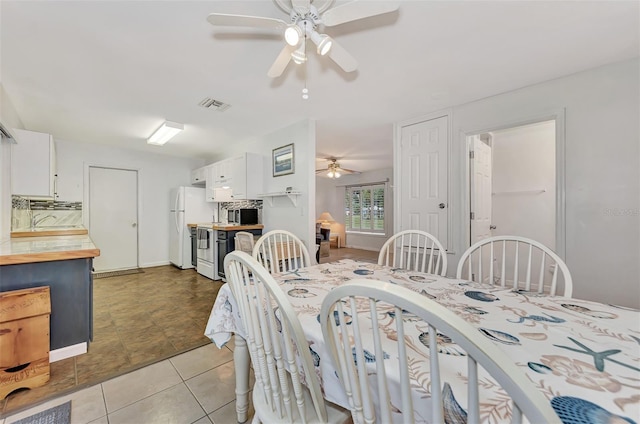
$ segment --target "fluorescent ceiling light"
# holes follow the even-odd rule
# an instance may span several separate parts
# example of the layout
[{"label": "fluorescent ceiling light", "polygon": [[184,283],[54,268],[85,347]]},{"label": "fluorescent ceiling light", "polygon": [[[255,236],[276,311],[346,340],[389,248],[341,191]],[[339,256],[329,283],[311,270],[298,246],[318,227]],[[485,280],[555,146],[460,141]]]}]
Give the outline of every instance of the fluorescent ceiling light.
[{"label": "fluorescent ceiling light", "polygon": [[184,125],[179,123],[169,121],[165,121],[147,140],[147,144],[163,145],[172,138],[178,133],[184,129]]}]

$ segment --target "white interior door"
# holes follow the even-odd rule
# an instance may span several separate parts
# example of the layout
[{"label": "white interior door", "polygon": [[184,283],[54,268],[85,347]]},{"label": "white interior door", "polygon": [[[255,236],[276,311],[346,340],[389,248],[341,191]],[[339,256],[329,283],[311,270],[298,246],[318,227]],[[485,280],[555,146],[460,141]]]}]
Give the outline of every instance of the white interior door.
[{"label": "white interior door", "polygon": [[137,190],[137,171],[98,167],[89,167],[89,233],[96,246],[100,249],[100,256],[95,258],[94,267],[97,272],[138,268]]},{"label": "white interior door", "polygon": [[481,140],[479,136],[472,136],[471,143],[472,154],[470,159],[472,180],[471,183],[471,210],[472,216],[471,221],[471,245],[478,241],[492,236],[491,226],[492,222],[492,151],[490,146]]},{"label": "white interior door", "polygon": [[400,230],[416,229],[425,231],[435,236],[448,250],[448,215],[447,211],[448,201],[447,177],[448,173],[448,117],[445,116],[403,127],[401,133],[400,156]]}]

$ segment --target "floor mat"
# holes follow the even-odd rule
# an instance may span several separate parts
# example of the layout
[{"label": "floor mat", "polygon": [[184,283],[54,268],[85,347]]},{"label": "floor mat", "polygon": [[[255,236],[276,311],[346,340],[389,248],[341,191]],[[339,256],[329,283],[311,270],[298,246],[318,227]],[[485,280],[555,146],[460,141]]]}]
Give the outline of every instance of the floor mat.
[{"label": "floor mat", "polygon": [[71,420],[71,400],[65,403],[16,421],[14,424],[69,424]]},{"label": "floor mat", "polygon": [[93,277],[94,279],[101,278],[106,278],[115,276],[119,276],[133,274],[144,273],[144,270],[138,268],[136,269],[124,270],[105,272],[93,273]]}]

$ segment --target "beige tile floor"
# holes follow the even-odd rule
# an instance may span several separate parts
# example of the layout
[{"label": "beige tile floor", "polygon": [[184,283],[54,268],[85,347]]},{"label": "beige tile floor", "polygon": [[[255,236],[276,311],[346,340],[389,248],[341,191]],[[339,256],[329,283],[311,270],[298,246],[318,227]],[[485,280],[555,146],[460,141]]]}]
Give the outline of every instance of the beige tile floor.
[{"label": "beige tile floor", "polygon": [[223,282],[207,279],[192,269],[181,270],[173,266],[161,266],[145,269],[144,273],[94,279],[94,338],[86,354],[51,363],[50,380],[43,386],[27,390],[17,390],[0,401],[0,418],[49,399],[86,387],[95,385],[123,374],[210,343],[209,339],[204,336],[204,329],[217,293]]},{"label": "beige tile floor", "polygon": [[[209,343],[203,346],[105,381],[55,398],[0,419],[0,424],[10,424],[20,419],[72,400],[71,423],[113,424],[182,423],[206,424],[235,423],[235,377],[233,365],[233,342],[220,349]],[[372,262],[376,262],[378,253],[356,249],[330,249],[330,257],[321,258],[321,263],[347,258]]]},{"label": "beige tile floor", "polygon": [[212,344],[204,346],[145,367],[129,373],[57,398],[0,420],[0,424],[10,424],[23,418],[71,400],[71,424],[129,424],[162,423],[191,424],[230,423],[235,422],[235,377],[233,367],[233,345],[219,349]]}]

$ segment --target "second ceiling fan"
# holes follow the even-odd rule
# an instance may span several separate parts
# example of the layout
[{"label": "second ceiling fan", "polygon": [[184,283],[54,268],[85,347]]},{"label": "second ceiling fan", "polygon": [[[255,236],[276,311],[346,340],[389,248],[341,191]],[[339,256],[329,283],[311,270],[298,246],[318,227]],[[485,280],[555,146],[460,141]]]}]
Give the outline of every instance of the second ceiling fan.
[{"label": "second ceiling fan", "polygon": [[329,163],[326,169],[320,169],[316,170],[316,174],[323,174],[329,178],[339,178],[343,175],[348,174],[360,174],[360,172],[358,171],[342,168],[339,164],[335,158],[331,158]]},{"label": "second ceiling fan", "polygon": [[351,72],[357,70],[357,61],[331,37],[318,31],[323,27],[330,27],[369,17],[392,12],[398,9],[397,2],[363,1],[354,1],[331,8],[336,0],[327,0],[317,8],[311,4],[313,0],[272,0],[280,9],[289,15],[289,21],[275,18],[228,14],[212,13],[207,18],[208,22],[215,26],[235,26],[270,29],[281,31],[286,43],[268,72],[268,76],[274,78],[278,77],[283,73],[290,61],[301,64],[307,61],[307,41],[311,40],[316,46],[316,50],[319,55],[329,57],[346,72]]}]

